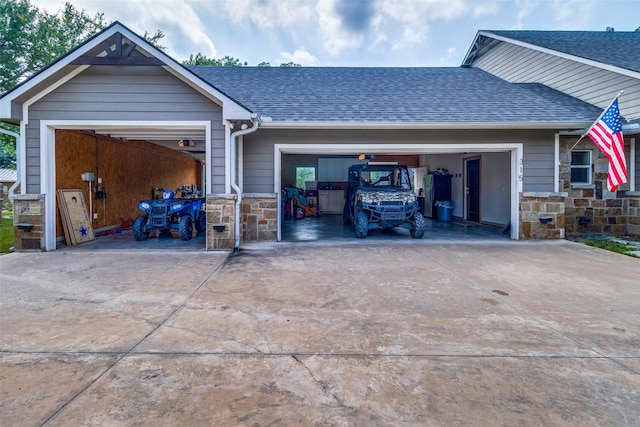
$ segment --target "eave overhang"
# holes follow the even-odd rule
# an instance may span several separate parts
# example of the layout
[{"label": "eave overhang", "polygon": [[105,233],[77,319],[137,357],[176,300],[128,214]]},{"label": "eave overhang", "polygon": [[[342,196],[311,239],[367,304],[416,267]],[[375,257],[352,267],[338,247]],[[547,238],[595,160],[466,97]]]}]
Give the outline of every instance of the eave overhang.
[{"label": "eave overhang", "polygon": [[266,122],[260,127],[268,129],[357,129],[424,130],[511,130],[553,130],[557,131],[564,130],[580,129],[591,125],[591,122],[494,122],[431,122],[427,123],[423,122],[335,122],[319,121],[299,122],[275,121]]},{"label": "eave overhang", "polygon": [[489,31],[479,31],[476,35],[475,39],[464,58],[461,66],[468,67],[472,65],[476,57],[481,55],[498,42],[504,42],[563,58],[579,63],[602,69],[638,79],[640,79],[640,72],[634,71],[585,58],[561,52],[529,43],[495,34]]}]

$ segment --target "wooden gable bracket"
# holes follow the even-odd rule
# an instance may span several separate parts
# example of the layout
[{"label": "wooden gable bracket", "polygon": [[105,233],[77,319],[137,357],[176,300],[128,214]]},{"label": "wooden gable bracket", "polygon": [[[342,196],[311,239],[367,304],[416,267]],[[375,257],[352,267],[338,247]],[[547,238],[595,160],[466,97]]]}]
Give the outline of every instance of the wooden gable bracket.
[{"label": "wooden gable bracket", "polygon": [[470,64],[478,53],[493,42],[495,40],[487,36],[479,35],[475,41],[473,47],[469,53],[468,58],[464,65]]},{"label": "wooden gable bracket", "polygon": [[115,35],[115,44],[113,49],[105,40],[101,43],[107,56],[100,56],[82,55],[70,63],[73,65],[160,65],[166,65],[161,61],[155,57],[137,56],[131,56],[137,46],[133,41],[129,41],[128,45],[123,44],[123,36],[118,31]]}]

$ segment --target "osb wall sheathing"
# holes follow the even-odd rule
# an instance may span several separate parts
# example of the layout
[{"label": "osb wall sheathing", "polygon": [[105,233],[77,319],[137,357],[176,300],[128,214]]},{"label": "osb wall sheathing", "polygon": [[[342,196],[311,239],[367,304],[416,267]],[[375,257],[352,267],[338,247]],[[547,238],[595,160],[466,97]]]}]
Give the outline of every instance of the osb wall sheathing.
[{"label": "osb wall sheathing", "polygon": [[[174,190],[185,185],[200,184],[201,166],[199,161],[189,158],[179,152],[144,141],[125,141],[82,131],[57,130],[56,135],[55,151],[56,157],[56,189],[82,189],[89,210],[89,187],[87,182],[83,181],[81,175],[86,172],[94,172],[96,180],[92,183],[94,187],[98,185],[97,178],[102,178],[102,186],[106,192],[107,198],[96,200],[92,191],[93,212],[98,214],[98,218],[92,221],[93,228],[98,229],[119,226],[125,221],[132,221],[143,212],[138,209],[139,200],[151,199],[153,188],[158,187]],[[64,236],[60,215],[57,211],[56,236]]]}]

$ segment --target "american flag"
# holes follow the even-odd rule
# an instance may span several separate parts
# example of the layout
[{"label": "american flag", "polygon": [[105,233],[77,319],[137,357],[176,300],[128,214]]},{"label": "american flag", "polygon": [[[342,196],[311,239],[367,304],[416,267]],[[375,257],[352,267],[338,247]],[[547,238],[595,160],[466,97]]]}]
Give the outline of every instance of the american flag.
[{"label": "american flag", "polygon": [[618,103],[618,99],[616,98],[589,130],[587,134],[604,154],[609,160],[609,166],[607,186],[609,191],[614,192],[622,184],[627,182],[627,169],[624,151],[624,141]]}]

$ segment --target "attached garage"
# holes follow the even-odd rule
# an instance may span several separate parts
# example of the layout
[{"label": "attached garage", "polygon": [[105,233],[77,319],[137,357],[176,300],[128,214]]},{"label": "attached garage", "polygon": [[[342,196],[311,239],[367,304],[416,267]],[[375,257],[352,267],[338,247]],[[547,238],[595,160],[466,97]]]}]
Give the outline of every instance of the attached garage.
[{"label": "attached garage", "polygon": [[[591,125],[601,109],[536,82],[511,82],[469,65],[453,68],[184,67],[117,22],[98,35],[0,98],[0,119],[21,126],[18,148],[20,189],[16,222],[30,221],[34,227],[28,232],[19,231],[16,241],[25,243],[21,249],[53,250],[62,235],[57,215],[56,190],[67,187],[86,189],[94,228],[111,227],[137,216],[137,201],[151,197],[154,188],[178,188],[185,185],[204,190],[207,212],[206,249],[235,249],[244,241],[277,241],[282,238],[283,188],[295,184],[295,167],[306,166],[327,178],[326,168],[343,169],[361,156],[379,161],[409,163],[421,176],[436,171],[450,175],[454,218],[508,228],[511,238],[564,238],[564,209],[570,183],[564,178],[561,153],[573,132]],[[327,186],[339,191],[344,181],[326,179]],[[95,174],[95,183],[81,180],[86,171]],[[88,193],[100,189],[100,198]]]}]

